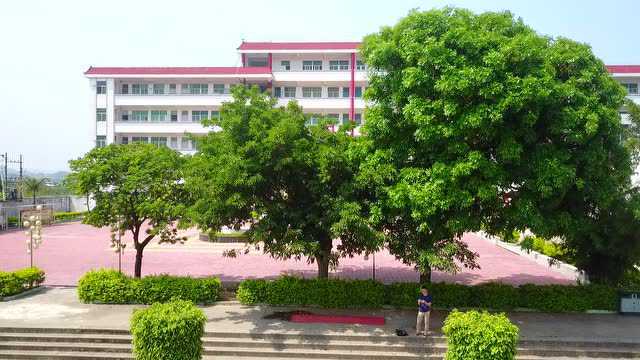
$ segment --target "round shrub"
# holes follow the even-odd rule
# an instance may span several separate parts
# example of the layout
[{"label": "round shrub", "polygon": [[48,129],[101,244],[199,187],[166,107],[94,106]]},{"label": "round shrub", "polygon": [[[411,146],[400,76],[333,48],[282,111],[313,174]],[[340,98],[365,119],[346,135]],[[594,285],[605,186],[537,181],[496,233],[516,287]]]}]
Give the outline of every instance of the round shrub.
[{"label": "round shrub", "polygon": [[242,304],[247,305],[251,305],[264,303],[268,303],[266,294],[267,290],[268,284],[266,280],[258,279],[249,279],[241,282],[238,286],[236,293],[236,297],[238,301]]},{"label": "round shrub", "polygon": [[15,295],[40,285],[45,281],[45,273],[41,269],[34,267],[30,267],[11,272],[4,272],[0,271],[0,297]]},{"label": "round shrub", "polygon": [[202,348],[202,338],[206,321],[204,313],[191,302],[182,300],[176,300],[166,303],[156,303],[146,309],[135,310],[131,319],[130,330],[133,337],[133,351],[136,360],[196,360],[201,358]]},{"label": "round shrub", "polygon": [[486,311],[482,312],[475,311],[461,312],[454,309],[445,320],[442,330],[447,337],[448,348],[445,356],[446,360],[515,360],[519,329],[503,314],[490,314]]},{"label": "round shrub", "polygon": [[131,284],[131,280],[123,274],[115,270],[107,269],[102,269],[98,270],[92,270],[84,274],[78,282],[78,296],[81,301],[87,303],[97,303],[122,304],[132,302],[133,296]]}]

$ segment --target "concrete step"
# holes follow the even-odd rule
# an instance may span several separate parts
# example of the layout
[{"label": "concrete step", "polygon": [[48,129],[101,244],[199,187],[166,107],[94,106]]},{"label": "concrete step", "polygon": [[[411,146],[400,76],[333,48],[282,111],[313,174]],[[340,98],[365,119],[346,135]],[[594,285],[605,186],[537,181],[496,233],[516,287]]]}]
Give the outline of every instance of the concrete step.
[{"label": "concrete step", "polygon": [[92,353],[88,352],[61,352],[39,351],[17,350],[0,350],[0,359],[18,359],[41,360],[55,360],[59,359],[70,360],[129,360],[133,359],[133,355],[130,353],[108,353],[96,352]]}]

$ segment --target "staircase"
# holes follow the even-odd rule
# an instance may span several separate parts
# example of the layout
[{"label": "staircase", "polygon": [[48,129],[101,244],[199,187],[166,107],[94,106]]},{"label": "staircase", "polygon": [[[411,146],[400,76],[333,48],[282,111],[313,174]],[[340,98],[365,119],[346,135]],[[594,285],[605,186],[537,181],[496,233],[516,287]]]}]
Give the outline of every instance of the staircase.
[{"label": "staircase", "polygon": [[[262,358],[281,359],[338,359],[369,360],[386,359],[393,360],[416,359],[442,359],[446,350],[446,338],[436,335],[428,338],[385,336],[341,335],[313,335],[207,332],[203,338],[204,352],[204,359],[258,359]],[[110,360],[133,359],[131,352],[131,337],[127,330],[88,329],[20,328],[0,328],[0,359],[57,359],[76,360],[99,359]],[[576,358],[589,359],[640,359],[640,344],[524,340],[519,343],[518,359],[523,360],[548,359],[572,359]]]}]

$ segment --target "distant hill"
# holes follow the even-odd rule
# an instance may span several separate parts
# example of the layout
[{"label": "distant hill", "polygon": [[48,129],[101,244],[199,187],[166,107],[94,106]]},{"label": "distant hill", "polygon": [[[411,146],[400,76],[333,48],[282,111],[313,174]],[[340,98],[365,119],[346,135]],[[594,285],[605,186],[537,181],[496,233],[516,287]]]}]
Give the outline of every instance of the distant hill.
[{"label": "distant hill", "polygon": [[[45,177],[49,179],[53,183],[57,183],[61,182],[64,178],[64,177],[70,173],[67,171],[45,172],[46,171],[32,170],[26,169],[22,172],[24,177],[30,177],[41,178]],[[15,169],[9,168],[7,172],[8,172],[9,177],[17,176],[19,172]]]}]

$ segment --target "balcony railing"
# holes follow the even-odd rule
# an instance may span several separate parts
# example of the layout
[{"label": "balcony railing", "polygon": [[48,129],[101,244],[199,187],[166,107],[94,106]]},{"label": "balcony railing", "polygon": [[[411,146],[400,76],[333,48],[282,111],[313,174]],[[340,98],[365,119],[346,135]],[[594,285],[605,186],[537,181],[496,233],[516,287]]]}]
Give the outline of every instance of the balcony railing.
[{"label": "balcony railing", "polygon": [[224,90],[226,91],[222,93],[160,93],[162,94],[152,93],[133,94],[131,93],[116,93],[116,95],[123,96],[223,96],[227,96],[231,94],[232,93],[228,90]]}]

